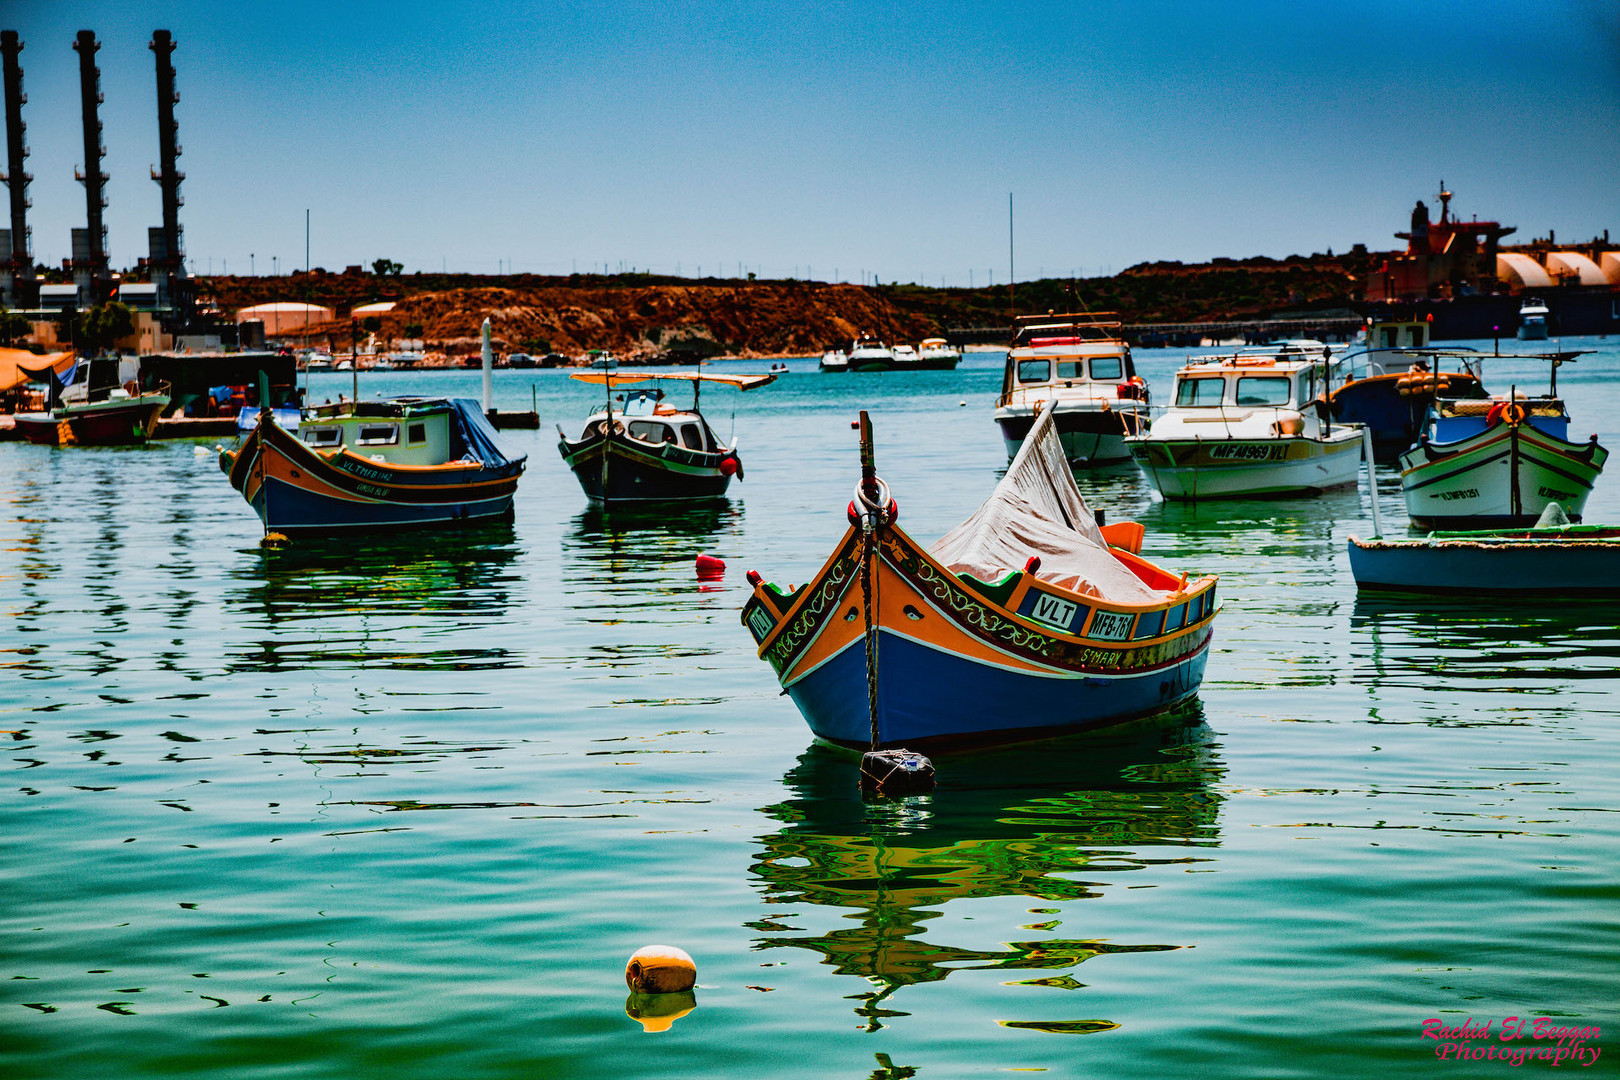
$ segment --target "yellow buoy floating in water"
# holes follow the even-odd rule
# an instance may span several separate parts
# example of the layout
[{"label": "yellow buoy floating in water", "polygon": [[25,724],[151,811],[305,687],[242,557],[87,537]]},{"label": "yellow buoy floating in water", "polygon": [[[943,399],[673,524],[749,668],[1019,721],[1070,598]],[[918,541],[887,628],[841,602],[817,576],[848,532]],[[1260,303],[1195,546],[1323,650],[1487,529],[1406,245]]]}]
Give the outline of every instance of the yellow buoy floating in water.
[{"label": "yellow buoy floating in water", "polygon": [[676,1020],[690,1012],[697,1006],[692,990],[696,977],[695,961],[683,950],[673,946],[653,945],[637,950],[626,964],[625,979],[631,991],[625,1006],[627,1015],[641,1023],[646,1032],[661,1032],[669,1029]]},{"label": "yellow buoy floating in water", "polygon": [[692,989],[696,979],[695,963],[688,953],[676,947],[661,945],[651,945],[638,950],[628,961],[625,972],[626,983],[632,991],[641,994],[659,994],[678,993]]},{"label": "yellow buoy floating in water", "polygon": [[260,545],[264,548],[275,549],[287,547],[290,542],[287,536],[278,532],[267,532],[261,540]]}]

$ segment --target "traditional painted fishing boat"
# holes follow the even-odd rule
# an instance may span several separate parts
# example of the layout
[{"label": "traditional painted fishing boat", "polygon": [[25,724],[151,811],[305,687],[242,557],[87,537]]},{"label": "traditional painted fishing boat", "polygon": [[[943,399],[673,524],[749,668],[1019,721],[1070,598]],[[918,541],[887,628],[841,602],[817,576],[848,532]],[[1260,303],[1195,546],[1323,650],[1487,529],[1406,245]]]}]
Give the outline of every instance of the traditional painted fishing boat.
[{"label": "traditional painted fishing boat", "polygon": [[220,451],[221,469],[259,516],[266,530],[290,536],[458,525],[508,517],[527,456],[505,451],[477,402],[469,399],[402,397],[382,401],[342,402],[306,410],[295,432],[282,428],[267,409],[238,449]]},{"label": "traditional painted fishing boat", "polygon": [[[733,476],[744,477],[736,440],[727,445],[721,441],[698,410],[701,387],[707,382],[746,390],[770,384],[777,375],[737,375],[702,372],[662,372],[655,375],[608,372],[575,372],[571,378],[607,387],[607,405],[589,416],[580,437],[571,441],[559,425],[559,451],[593,505],[604,506],[723,497]],[[692,385],[692,408],[681,410],[664,402],[664,392],[656,383],[681,380]],[[638,383],[655,384],[629,395],[622,406],[615,409],[613,390]]]},{"label": "traditional painted fishing boat", "polygon": [[1316,493],[1356,483],[1363,439],[1360,425],[1330,424],[1318,399],[1326,384],[1328,349],[1318,341],[1293,341],[1239,352],[1219,358],[1197,360],[1181,368],[1175,376],[1174,402],[1148,433],[1124,440],[1156,489],[1167,499],[1184,500]]},{"label": "traditional painted fishing boat", "polygon": [[1019,317],[1007,356],[1002,388],[994,414],[1010,460],[1017,454],[1039,411],[1051,412],[1066,459],[1075,466],[1097,465],[1130,460],[1125,438],[1148,431],[1150,396],[1146,383],[1135,372],[1128,344],[1119,336],[1120,320],[1111,313]]},{"label": "traditional painted fishing boat", "polygon": [[1530,398],[1513,389],[1507,395],[1471,400],[1436,400],[1418,444],[1400,457],[1402,489],[1408,513],[1417,526],[1431,528],[1465,528],[1518,527],[1532,524],[1549,504],[1557,501],[1571,520],[1579,522],[1596,476],[1600,474],[1608,454],[1593,434],[1585,444],[1568,440],[1569,413],[1556,392],[1556,368],[1579,354],[1550,354],[1553,375],[1548,394]]},{"label": "traditional painted fishing boat", "polygon": [[896,506],[873,468],[869,424],[862,413],[862,477],[850,509],[851,524],[820,571],[803,587],[783,589],[750,570],[753,591],[741,619],[816,736],[836,744],[866,748],[1008,741],[1096,727],[1169,708],[1194,695],[1200,686],[1217,611],[1214,577],[1176,576],[1139,556],[1143,527],[1129,521],[1100,528],[1084,502],[1065,460],[1052,413],[1042,411],[1005,476],[977,512],[926,550],[895,523]]}]

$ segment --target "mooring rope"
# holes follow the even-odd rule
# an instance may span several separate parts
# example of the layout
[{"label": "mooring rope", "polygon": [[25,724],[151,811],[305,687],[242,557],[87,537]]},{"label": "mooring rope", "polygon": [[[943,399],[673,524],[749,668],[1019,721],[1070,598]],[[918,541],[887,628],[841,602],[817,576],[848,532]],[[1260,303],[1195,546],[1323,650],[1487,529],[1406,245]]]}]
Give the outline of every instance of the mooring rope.
[{"label": "mooring rope", "polygon": [[862,515],[865,534],[863,549],[862,584],[863,604],[865,615],[865,653],[870,729],[870,750],[877,750],[880,742],[878,711],[878,627],[874,612],[877,596],[876,563],[878,556],[875,514]]},{"label": "mooring rope", "polygon": [[890,519],[890,496],[888,487],[874,472],[870,479],[864,478],[856,486],[854,503],[860,527],[863,531],[861,581],[864,614],[865,646],[871,749],[876,751],[880,742],[878,702],[878,642],[879,624],[876,608],[879,601],[878,564],[881,557],[880,543],[882,530]]}]

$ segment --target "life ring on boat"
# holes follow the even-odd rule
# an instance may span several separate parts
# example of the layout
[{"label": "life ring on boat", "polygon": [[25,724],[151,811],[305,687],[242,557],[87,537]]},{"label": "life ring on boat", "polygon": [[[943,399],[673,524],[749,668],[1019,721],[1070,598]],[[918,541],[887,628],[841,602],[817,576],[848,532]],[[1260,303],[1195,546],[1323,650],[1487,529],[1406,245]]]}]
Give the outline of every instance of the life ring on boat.
[{"label": "life ring on boat", "polygon": [[1527,417],[1527,412],[1523,405],[1516,402],[1498,402],[1490,407],[1486,415],[1486,426],[1489,427],[1504,421],[1511,427],[1515,427],[1522,423]]}]

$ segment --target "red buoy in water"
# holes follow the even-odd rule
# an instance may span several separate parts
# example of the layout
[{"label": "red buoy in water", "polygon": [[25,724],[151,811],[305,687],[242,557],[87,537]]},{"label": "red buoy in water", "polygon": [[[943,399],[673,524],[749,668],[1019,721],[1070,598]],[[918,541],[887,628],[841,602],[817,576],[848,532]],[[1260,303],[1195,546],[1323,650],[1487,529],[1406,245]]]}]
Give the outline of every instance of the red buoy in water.
[{"label": "red buoy in water", "polygon": [[696,574],[701,579],[710,579],[722,577],[725,571],[725,564],[723,560],[715,556],[707,554],[700,554],[696,560]]}]

